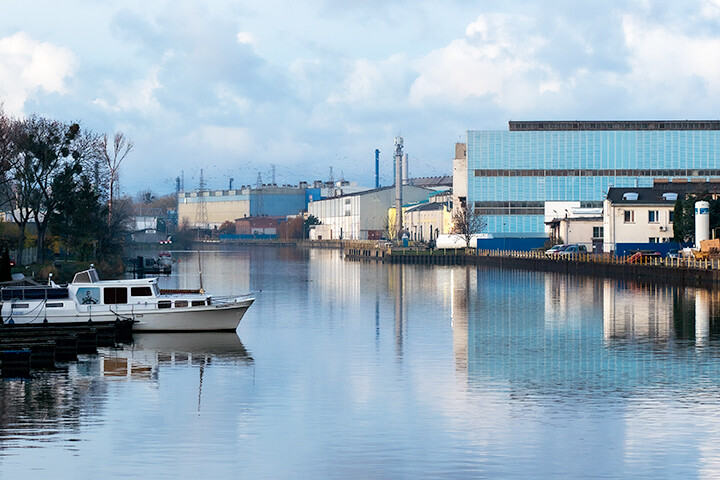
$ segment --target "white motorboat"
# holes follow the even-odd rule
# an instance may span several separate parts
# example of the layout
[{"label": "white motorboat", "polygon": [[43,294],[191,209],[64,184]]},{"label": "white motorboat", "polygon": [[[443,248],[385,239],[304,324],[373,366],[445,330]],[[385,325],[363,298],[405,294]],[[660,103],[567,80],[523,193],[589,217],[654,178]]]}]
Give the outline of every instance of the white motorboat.
[{"label": "white motorboat", "polygon": [[85,322],[110,322],[118,320],[134,320],[133,331],[235,331],[243,316],[255,299],[250,295],[223,297],[213,296],[201,290],[159,290],[157,278],[110,280],[100,280],[94,267],[76,274],[72,282],[65,286],[53,284],[40,286],[6,287],[1,290],[2,305],[0,312],[4,323],[25,324],[75,324]]}]

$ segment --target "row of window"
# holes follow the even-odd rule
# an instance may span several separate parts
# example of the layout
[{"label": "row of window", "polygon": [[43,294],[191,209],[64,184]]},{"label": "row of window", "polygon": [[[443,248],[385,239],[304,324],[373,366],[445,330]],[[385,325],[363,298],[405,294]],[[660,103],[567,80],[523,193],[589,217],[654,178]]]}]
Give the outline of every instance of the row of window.
[{"label": "row of window", "polygon": [[[187,300],[178,300],[174,301],[174,308],[184,308],[190,305],[194,307],[197,306],[210,305],[210,299],[208,299],[207,302],[204,300],[194,300],[189,303]],[[172,308],[173,301],[168,300],[162,300],[158,302],[158,309],[165,309]]]},{"label": "row of window", "polygon": [[544,215],[544,208],[520,207],[505,207],[503,208],[475,208],[475,214],[478,215]]},{"label": "row of window", "polygon": [[593,131],[602,130],[713,130],[720,130],[720,122],[716,121],[689,121],[579,121],[575,122],[561,121],[509,121],[509,131],[536,130],[589,130]]},{"label": "row of window", "polygon": [[720,169],[583,169],[578,168],[574,169],[474,169],[474,177],[550,177],[554,176],[567,177],[597,177],[618,176],[641,177],[683,177],[716,176],[720,176]]},{"label": "row of window", "polygon": [[648,243],[668,243],[673,241],[674,240],[670,237],[649,237],[649,239]]},{"label": "row of window", "polygon": [[[660,210],[648,210],[648,223],[653,224],[660,223]],[[635,223],[635,210],[624,210],[624,223]],[[674,210],[668,210],[668,223],[673,223],[674,219]]]}]

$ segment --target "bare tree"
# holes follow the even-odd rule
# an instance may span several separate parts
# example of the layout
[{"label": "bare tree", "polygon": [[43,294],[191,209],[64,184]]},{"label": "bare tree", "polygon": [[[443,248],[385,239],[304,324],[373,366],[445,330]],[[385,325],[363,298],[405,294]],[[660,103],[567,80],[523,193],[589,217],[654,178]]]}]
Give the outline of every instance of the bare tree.
[{"label": "bare tree", "polygon": [[10,179],[8,173],[10,164],[17,154],[17,146],[16,141],[19,122],[15,119],[5,114],[2,103],[0,103],[0,188],[5,188]]},{"label": "bare tree", "polygon": [[121,164],[133,148],[133,142],[126,138],[122,132],[117,132],[110,143],[107,135],[103,135],[101,142],[101,156],[104,161],[108,177],[108,225],[112,224],[113,202],[116,197],[119,177],[119,171]]},{"label": "bare tree", "polygon": [[452,216],[453,228],[452,234],[460,237],[465,240],[467,247],[470,247],[472,236],[481,233],[487,226],[487,218],[479,214],[471,207],[464,203],[453,210]]}]

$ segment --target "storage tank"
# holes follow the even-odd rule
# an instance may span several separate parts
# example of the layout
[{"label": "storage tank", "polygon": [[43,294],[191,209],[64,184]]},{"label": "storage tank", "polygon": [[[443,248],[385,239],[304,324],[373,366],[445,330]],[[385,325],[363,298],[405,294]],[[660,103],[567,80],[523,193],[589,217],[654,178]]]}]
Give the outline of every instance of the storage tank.
[{"label": "storage tank", "polygon": [[699,201],[695,203],[695,244],[696,248],[700,248],[701,241],[710,239],[710,224],[709,203],[706,201]]}]

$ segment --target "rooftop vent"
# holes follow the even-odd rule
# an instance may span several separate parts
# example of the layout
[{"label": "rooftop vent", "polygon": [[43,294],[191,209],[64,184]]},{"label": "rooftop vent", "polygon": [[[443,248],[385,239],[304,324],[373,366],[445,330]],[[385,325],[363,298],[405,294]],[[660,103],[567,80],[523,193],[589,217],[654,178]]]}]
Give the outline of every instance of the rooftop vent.
[{"label": "rooftop vent", "polygon": [[623,194],[623,200],[630,201],[637,201],[638,199],[638,193],[634,192],[627,192]]},{"label": "rooftop vent", "polygon": [[668,192],[667,193],[663,193],[662,198],[663,196],[663,200],[668,201],[676,201],[678,197],[678,193]]}]

